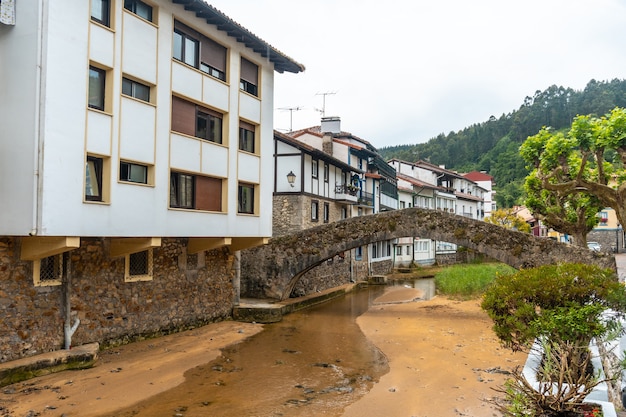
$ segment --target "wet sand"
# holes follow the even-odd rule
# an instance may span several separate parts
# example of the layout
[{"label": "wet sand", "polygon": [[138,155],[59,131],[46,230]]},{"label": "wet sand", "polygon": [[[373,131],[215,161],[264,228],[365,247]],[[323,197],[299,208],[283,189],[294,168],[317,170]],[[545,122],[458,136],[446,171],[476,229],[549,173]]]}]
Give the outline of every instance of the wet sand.
[{"label": "wet sand", "polygon": [[[390,290],[356,321],[363,332],[389,359],[390,371],[364,396],[343,410],[337,410],[337,416],[406,416],[425,417],[460,416],[491,417],[499,414],[484,400],[497,394],[492,389],[502,384],[507,376],[501,373],[523,363],[525,355],[512,353],[500,347],[491,330],[491,321],[480,308],[478,300],[458,301],[440,297],[427,301],[411,302],[421,295],[418,290],[400,287]],[[53,416],[94,416],[110,414],[181,384],[186,371],[207,363],[220,355],[220,350],[262,330],[262,325],[236,322],[224,322],[209,325],[203,328],[129,345],[103,352],[96,367],[88,370],[63,372],[4,387],[0,391],[0,416],[20,417],[30,415]]]},{"label": "wet sand", "polygon": [[486,400],[501,395],[492,389],[501,386],[508,377],[507,373],[525,362],[526,354],[514,353],[501,347],[491,328],[492,322],[480,307],[480,300],[458,301],[439,296],[428,301],[404,303],[397,301],[411,298],[409,289],[400,289],[394,301],[393,292],[385,293],[385,301],[392,303],[375,305],[356,320],[364,334],[388,357],[390,370],[369,393],[348,407],[342,415],[346,417],[402,416],[429,417],[456,416],[489,417],[502,415]]}]

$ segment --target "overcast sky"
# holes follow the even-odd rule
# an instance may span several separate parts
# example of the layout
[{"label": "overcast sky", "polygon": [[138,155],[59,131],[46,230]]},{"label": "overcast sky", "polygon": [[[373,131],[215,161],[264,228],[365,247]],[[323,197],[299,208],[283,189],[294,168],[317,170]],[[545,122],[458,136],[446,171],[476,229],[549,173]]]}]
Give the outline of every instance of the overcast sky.
[{"label": "overcast sky", "polygon": [[[441,133],[448,133],[518,109],[526,97],[555,84],[581,91],[590,79],[601,81],[626,78],[626,0],[407,0],[205,0],[212,5],[285,54],[306,67],[304,74],[275,73],[275,130],[286,131],[319,125],[325,96],[325,116],[341,116],[341,128],[368,141],[377,147],[424,142]],[[286,108],[301,108],[291,112]]]}]

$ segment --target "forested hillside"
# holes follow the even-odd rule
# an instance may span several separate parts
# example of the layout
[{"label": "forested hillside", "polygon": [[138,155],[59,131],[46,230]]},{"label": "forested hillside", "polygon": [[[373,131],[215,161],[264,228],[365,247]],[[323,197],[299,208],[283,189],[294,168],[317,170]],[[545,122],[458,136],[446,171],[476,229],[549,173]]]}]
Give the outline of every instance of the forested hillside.
[{"label": "forested hillside", "polygon": [[533,97],[527,96],[520,108],[497,118],[493,116],[487,121],[470,126],[460,131],[441,134],[425,143],[385,147],[378,150],[385,160],[396,158],[411,162],[423,160],[460,172],[468,172],[473,170],[486,171],[496,179],[496,200],[500,208],[510,207],[521,202],[523,180],[528,173],[518,151],[521,144],[528,136],[536,134],[543,126],[550,126],[556,129],[569,128],[573,117],[579,114],[589,114],[604,115],[616,106],[626,107],[626,80],[601,81],[591,80],[583,90],[579,91],[554,85],[543,91],[536,91]]}]

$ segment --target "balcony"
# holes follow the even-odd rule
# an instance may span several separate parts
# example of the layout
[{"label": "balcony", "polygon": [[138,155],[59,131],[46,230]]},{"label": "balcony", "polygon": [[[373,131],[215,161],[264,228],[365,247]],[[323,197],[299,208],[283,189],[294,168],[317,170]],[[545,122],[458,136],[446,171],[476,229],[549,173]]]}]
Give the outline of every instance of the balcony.
[{"label": "balcony", "polygon": [[366,192],[361,190],[357,193],[358,201],[358,205],[370,207],[374,207],[374,195],[371,193]]},{"label": "balcony", "polygon": [[352,185],[342,184],[337,184],[335,188],[335,200],[341,202],[347,202],[351,203],[356,204],[358,199],[357,195],[359,191],[358,187]]}]

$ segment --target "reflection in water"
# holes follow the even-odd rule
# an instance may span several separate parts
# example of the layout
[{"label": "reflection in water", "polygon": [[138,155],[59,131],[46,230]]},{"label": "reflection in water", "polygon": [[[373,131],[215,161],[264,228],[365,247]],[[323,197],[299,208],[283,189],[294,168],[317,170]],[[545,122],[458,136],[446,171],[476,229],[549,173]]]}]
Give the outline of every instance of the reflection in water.
[{"label": "reflection in water", "polygon": [[423,295],[420,299],[427,300],[432,299],[435,295],[435,282],[433,278],[423,278],[421,279],[399,280],[395,280],[391,282],[391,285],[396,286],[402,285],[403,286],[408,286],[423,291]]},{"label": "reflection in water", "polygon": [[259,417],[324,415],[340,416],[343,409],[366,393],[377,380],[388,371],[387,361],[377,348],[366,339],[356,323],[356,317],[365,312],[375,299],[384,292],[384,287],[373,287],[361,290],[324,304],[285,316],[280,323],[265,325],[264,331],[224,350],[219,358],[210,363],[186,372],[186,383],[121,412],[117,412],[115,416],[224,416],[255,416]]}]

